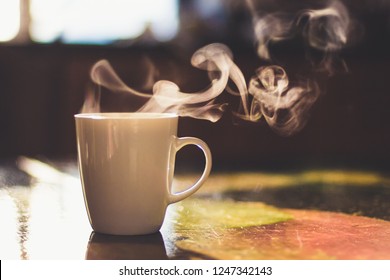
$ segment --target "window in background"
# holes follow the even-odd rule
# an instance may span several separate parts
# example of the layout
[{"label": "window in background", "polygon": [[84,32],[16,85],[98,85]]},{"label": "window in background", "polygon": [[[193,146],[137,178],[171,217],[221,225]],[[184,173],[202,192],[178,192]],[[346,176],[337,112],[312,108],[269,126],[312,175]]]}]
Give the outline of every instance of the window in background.
[{"label": "window in background", "polygon": [[13,39],[18,35],[20,27],[20,0],[0,0],[0,42],[5,42],[9,41]]},{"label": "window in background", "polygon": [[[129,40],[134,39],[142,35],[148,36],[158,41],[169,41],[175,37],[179,28],[179,7],[178,0],[161,0],[157,1],[153,0],[30,0],[30,36],[33,41],[43,43],[50,43],[56,41],[72,44],[108,44],[120,40]],[[6,2],[13,2],[16,0],[10,0]]]}]

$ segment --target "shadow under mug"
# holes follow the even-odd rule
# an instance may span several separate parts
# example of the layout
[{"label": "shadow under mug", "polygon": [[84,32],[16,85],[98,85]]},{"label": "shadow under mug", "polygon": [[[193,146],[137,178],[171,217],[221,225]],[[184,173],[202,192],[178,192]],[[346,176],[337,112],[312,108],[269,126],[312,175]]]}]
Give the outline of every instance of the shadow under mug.
[{"label": "shadow under mug", "polygon": [[86,260],[166,260],[168,259],[163,238],[160,232],[146,235],[130,236],[121,236],[101,234],[92,231],[88,244],[86,255]]},{"label": "shadow under mug", "polygon": [[[118,235],[132,235],[149,234],[159,231],[163,223],[167,206],[188,197],[200,188],[210,174],[212,162],[211,154],[207,144],[198,138],[190,137],[177,138],[178,116],[170,113],[87,113],[75,115],[79,167],[85,201],[90,223],[95,232]],[[205,158],[205,167],[203,173],[197,182],[183,191],[174,194],[171,189],[174,173],[176,153],[185,145],[195,145],[203,151]]]}]

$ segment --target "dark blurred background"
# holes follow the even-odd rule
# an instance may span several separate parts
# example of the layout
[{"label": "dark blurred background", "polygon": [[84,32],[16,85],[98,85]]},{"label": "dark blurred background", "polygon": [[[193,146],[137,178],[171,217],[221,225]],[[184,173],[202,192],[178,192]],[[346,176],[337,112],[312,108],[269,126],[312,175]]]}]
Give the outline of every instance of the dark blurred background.
[{"label": "dark blurred background", "polygon": [[[206,73],[190,65],[191,56],[199,47],[216,42],[225,43],[232,51],[235,63],[240,67],[248,83],[257,68],[270,63],[258,57],[253,25],[253,16],[280,12],[293,14],[304,8],[319,9],[332,1],[280,1],[167,0],[167,17],[153,14],[150,10],[164,12],[164,8],[151,6],[164,1],[102,1],[98,8],[83,6],[96,1],[79,1],[9,0],[21,4],[16,7],[0,7],[0,12],[9,9],[0,26],[0,159],[6,159],[21,155],[52,158],[76,158],[75,132],[73,115],[80,111],[87,90],[93,88],[89,74],[91,68],[99,59],[107,59],[125,82],[133,88],[151,92],[150,72],[153,80],[167,79],[177,83],[183,91],[194,92],[206,88],[210,82]],[[238,99],[232,99],[231,107],[217,123],[181,117],[178,136],[196,136],[206,141],[212,150],[215,170],[291,168],[326,166],[366,167],[386,170],[390,162],[390,92],[388,84],[390,80],[390,3],[385,0],[342,1],[353,21],[353,29],[347,44],[338,51],[337,58],[340,62],[331,74],[317,71],[317,64],[311,60],[321,56],[307,46],[299,35],[269,45],[274,63],[283,66],[292,78],[309,76],[316,78],[322,93],[312,109],[307,125],[298,134],[284,138],[272,131],[264,120],[254,123],[236,120],[231,112],[238,106]],[[179,158],[184,169],[203,159],[195,149],[188,148]],[[115,103],[121,103],[123,98],[114,94],[101,98],[115,110]],[[136,31],[118,29],[127,25],[139,27]],[[11,23],[3,23],[7,19],[19,28],[13,33]],[[99,18],[101,10],[106,12],[105,17]],[[110,13],[110,5],[117,7]],[[153,23],[152,17],[160,19]],[[15,16],[11,10],[19,11]],[[122,18],[116,24],[114,19]],[[7,31],[4,26],[11,26]]]}]

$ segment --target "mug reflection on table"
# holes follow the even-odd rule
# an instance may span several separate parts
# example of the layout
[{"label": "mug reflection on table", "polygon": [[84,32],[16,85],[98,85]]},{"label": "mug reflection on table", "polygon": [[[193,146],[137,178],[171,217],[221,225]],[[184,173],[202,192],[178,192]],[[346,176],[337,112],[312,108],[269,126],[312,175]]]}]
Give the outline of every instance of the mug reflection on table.
[{"label": "mug reflection on table", "polygon": [[161,233],[159,232],[153,234],[138,236],[120,236],[101,234],[92,231],[88,244],[86,255],[86,259],[91,260],[164,260],[168,259],[165,248],[164,242]]}]

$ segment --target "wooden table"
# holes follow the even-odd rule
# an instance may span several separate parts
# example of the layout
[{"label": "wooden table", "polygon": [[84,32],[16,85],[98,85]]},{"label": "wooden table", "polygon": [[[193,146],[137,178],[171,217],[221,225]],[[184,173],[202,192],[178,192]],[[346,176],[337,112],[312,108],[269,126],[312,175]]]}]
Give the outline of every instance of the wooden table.
[{"label": "wooden table", "polygon": [[[384,172],[364,170],[336,169],[308,169],[291,172],[266,172],[262,171],[213,173],[204,187],[191,198],[169,207],[162,229],[156,234],[141,236],[110,236],[93,232],[87,218],[76,162],[72,161],[45,162],[23,157],[13,160],[5,161],[0,164],[0,259],[215,259],[390,259],[390,176]],[[195,174],[179,174],[173,183],[176,189],[195,179]]]}]

